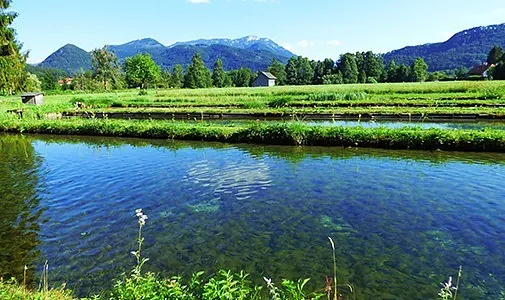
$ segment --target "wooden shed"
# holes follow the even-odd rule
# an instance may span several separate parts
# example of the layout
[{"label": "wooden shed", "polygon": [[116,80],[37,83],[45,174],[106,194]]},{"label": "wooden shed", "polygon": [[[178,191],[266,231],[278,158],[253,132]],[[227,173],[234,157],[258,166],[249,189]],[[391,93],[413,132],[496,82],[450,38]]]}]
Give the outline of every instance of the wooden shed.
[{"label": "wooden shed", "polygon": [[255,87],[268,87],[275,86],[276,80],[277,79],[274,75],[269,72],[266,72],[260,71],[258,77],[252,82],[252,86]]},{"label": "wooden shed", "polygon": [[27,93],[21,95],[22,101],[23,103],[27,104],[36,105],[38,106],[43,105],[43,93]]}]

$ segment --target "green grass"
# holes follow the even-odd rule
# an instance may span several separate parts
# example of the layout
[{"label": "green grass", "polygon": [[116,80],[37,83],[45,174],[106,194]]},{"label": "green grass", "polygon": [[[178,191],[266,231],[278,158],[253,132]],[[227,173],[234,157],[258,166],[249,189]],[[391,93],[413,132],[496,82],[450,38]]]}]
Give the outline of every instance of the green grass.
[{"label": "green grass", "polygon": [[[110,93],[84,94],[79,92],[45,96],[45,105],[39,107],[27,106],[20,103],[19,97],[0,97],[0,132],[70,134],[195,140],[273,144],[375,147],[390,149],[430,149],[485,151],[504,151],[502,131],[443,130],[411,128],[392,129],[382,128],[325,128],[295,123],[272,125],[259,124],[255,125],[236,124],[227,126],[209,123],[180,123],[171,121],[85,120],[78,118],[82,113],[87,117],[102,118],[108,114],[119,113],[124,118],[150,118],[149,113],[162,113],[166,119],[172,114],[194,114],[198,117],[207,114],[225,114],[230,113],[261,120],[264,116],[281,117],[293,120],[304,120],[307,115],[322,114],[363,119],[382,116],[422,118],[427,121],[431,117],[442,116],[449,118],[463,116],[474,118],[505,118],[505,82],[497,81],[480,82],[454,82],[309,86],[261,88],[238,88],[183,90],[179,89],[165,90],[151,90],[145,95],[139,95],[137,90],[129,90]],[[19,120],[15,114],[6,112],[14,109],[23,109],[23,119]],[[61,114],[78,116],[68,120],[48,120],[61,117]],[[83,102],[86,107],[78,109],[74,106],[76,102]]]},{"label": "green grass", "polygon": [[482,151],[501,152],[505,151],[505,131],[489,129],[483,130],[462,130],[422,129],[418,127],[393,128],[335,127],[312,126],[299,122],[268,124],[261,123],[229,125],[216,125],[208,123],[190,123],[166,121],[139,121],[87,119],[63,120],[35,120],[29,121],[14,119],[0,120],[0,131],[19,133],[33,133],[130,137],[170,139],[214,141],[233,143],[247,143],[291,145],[358,147],[370,147],[390,149],[450,150],[465,151]]}]

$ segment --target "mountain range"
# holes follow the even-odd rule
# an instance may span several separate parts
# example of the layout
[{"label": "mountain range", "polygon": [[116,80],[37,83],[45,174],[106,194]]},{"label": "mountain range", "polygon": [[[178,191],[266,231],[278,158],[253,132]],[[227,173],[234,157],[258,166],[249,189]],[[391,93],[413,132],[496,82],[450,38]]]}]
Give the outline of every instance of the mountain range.
[{"label": "mountain range", "polygon": [[429,71],[450,70],[461,68],[467,68],[484,63],[490,50],[496,45],[505,47],[505,23],[502,24],[477,27],[461,31],[452,36],[449,40],[441,43],[434,43],[416,46],[411,46],[389,52],[384,55],[384,58],[387,63],[394,59],[397,64],[403,63],[409,65],[418,57],[422,57],[427,63],[429,67]]},{"label": "mountain range", "polygon": [[[238,39],[223,39],[201,40],[177,43],[169,46],[165,46],[152,38],[141,39],[120,45],[106,45],[108,49],[116,54],[120,63],[128,57],[141,53],[149,53],[155,62],[163,68],[173,68],[177,63],[185,67],[191,63],[191,58],[199,52],[207,67],[211,69],[218,58],[222,59],[224,69],[228,70],[246,67],[255,70],[265,70],[274,58],[285,64],[293,54],[269,39],[251,36]],[[89,70],[91,66],[91,54],[74,45],[67,44],[52,54],[37,66],[45,68],[62,69],[71,74],[81,70]]]},{"label": "mountain range", "polygon": [[[239,39],[203,39],[186,42],[179,42],[172,45],[166,46],[151,38],[142,39],[119,45],[108,45],[107,48],[116,54],[120,62],[124,61],[127,57],[142,53],[149,53],[157,64],[165,69],[180,64],[185,67],[191,63],[191,59],[195,53],[200,53],[207,67],[212,70],[214,62],[219,58],[223,61],[223,65],[226,70],[248,67],[254,71],[267,69],[273,58],[285,64],[294,54],[279,45],[270,39],[253,36],[247,36]],[[505,23],[503,24],[477,27],[458,32],[445,42],[406,47],[383,54],[386,64],[393,60],[398,64],[405,64],[409,65],[418,57],[422,57],[429,64],[429,71],[452,70],[460,68],[467,68],[484,63],[491,48],[496,45],[505,46]],[[59,49],[37,66],[45,68],[62,69],[72,74],[79,70],[89,70],[91,66],[91,54],[74,45],[68,44]]]}]

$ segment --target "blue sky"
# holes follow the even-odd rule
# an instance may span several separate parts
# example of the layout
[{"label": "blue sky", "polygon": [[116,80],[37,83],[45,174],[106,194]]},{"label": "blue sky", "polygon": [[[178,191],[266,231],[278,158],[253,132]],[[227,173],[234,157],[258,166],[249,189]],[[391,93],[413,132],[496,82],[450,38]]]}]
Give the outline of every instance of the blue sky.
[{"label": "blue sky", "polygon": [[146,37],[151,37],[166,45],[179,41],[185,41],[203,38],[237,38],[249,35],[269,38],[298,54],[314,59],[322,59],[328,57],[336,59],[341,53],[370,50],[381,53],[406,46],[443,41],[458,31],[477,26],[505,23],[505,0],[491,0],[484,2],[472,0],[427,0],[419,1],[397,0],[363,0],[359,1],[343,0],[141,0],[13,0],[12,10],[18,12],[19,16],[13,25],[24,50],[30,50],[30,63],[39,62],[63,45],[71,43],[89,51],[107,44],[120,44]]}]

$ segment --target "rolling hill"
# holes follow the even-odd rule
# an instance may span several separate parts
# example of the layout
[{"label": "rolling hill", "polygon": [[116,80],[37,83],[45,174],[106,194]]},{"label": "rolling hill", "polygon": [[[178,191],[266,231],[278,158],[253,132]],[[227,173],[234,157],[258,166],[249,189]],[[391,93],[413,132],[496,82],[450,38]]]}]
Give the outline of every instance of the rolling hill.
[{"label": "rolling hill", "polygon": [[41,63],[36,66],[48,69],[58,69],[66,71],[67,73],[72,74],[81,70],[87,70],[91,69],[92,62],[90,54],[84,50],[76,46],[71,44],[67,44],[56,51],[49,56]]},{"label": "rolling hill", "polygon": [[387,63],[394,59],[396,63],[402,63],[410,65],[417,57],[421,57],[429,64],[429,71],[451,70],[463,67],[468,68],[485,62],[488,54],[493,46],[498,45],[505,47],[505,23],[503,24],[477,27],[458,32],[445,42],[428,44],[416,46],[411,46],[389,52],[384,55],[384,58]]}]

